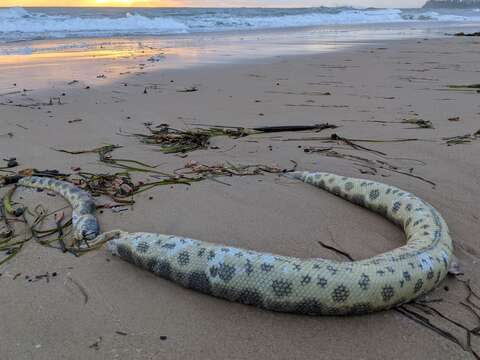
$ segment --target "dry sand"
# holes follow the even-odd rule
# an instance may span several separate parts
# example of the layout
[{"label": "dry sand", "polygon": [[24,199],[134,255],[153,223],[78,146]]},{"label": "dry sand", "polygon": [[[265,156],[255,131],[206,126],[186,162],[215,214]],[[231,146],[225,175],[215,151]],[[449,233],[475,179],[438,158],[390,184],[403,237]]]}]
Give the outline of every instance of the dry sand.
[{"label": "dry sand", "polygon": [[[318,170],[383,181],[415,193],[438,208],[449,224],[465,279],[471,279],[474,288],[479,289],[480,226],[479,219],[480,138],[468,144],[447,146],[441,138],[472,133],[480,128],[480,93],[447,90],[446,85],[480,83],[479,40],[455,38],[448,39],[391,41],[327,54],[275,58],[261,63],[214,66],[137,74],[102,86],[102,79],[84,76],[79,83],[0,97],[0,156],[16,156],[22,167],[68,171],[72,165],[87,171],[115,171],[97,162],[97,155],[67,155],[51,148],[86,149],[109,143],[123,145],[113,155],[159,164],[161,170],[171,171],[191,160],[211,164],[222,162],[291,166],[290,160],[297,161],[299,169]],[[432,359],[466,359],[475,357],[446,339],[392,310],[360,317],[309,317],[269,312],[199,294],[162,279],[111,256],[105,249],[77,258],[31,243],[12,261],[0,269],[0,359]],[[98,216],[103,230],[151,231],[174,234],[291,256],[339,258],[318,244],[319,239],[349,252],[354,258],[364,258],[398,247],[404,242],[401,230],[378,216],[317,189],[273,175],[223,179],[231,187],[210,180],[187,186],[160,187],[138,196],[136,204],[127,211],[117,214],[107,211]],[[184,129],[188,123],[198,123],[245,126],[330,123],[341,127],[319,133],[287,133],[275,138],[263,135],[239,139],[216,138],[211,143],[219,148],[196,151],[183,158],[162,153],[118,132],[145,132],[142,122],[165,123]],[[474,315],[459,304],[467,294],[463,285],[451,277],[427,297],[444,301],[431,305],[471,328],[479,325]],[[383,160],[434,182],[436,187],[413,177],[381,169],[375,174],[360,174],[358,162],[304,151],[309,146],[336,146],[336,152]],[[288,138],[328,136],[334,132],[348,138],[363,139],[419,138],[423,141],[359,144],[388,154],[382,158],[370,152],[318,141],[280,141]],[[435,129],[421,129],[398,122],[412,117],[431,121]],[[29,196],[53,209],[64,201],[36,193]],[[465,332],[434,316],[432,321],[462,338]],[[24,278],[48,272],[59,274],[49,281],[30,282]],[[60,96],[62,105],[43,105],[53,96]],[[19,86],[28,88],[28,80],[19,70]],[[176,91],[194,85],[200,90],[189,94]],[[472,337],[472,346],[480,353],[480,338]],[[89,295],[87,303],[78,285]],[[39,103],[29,108],[14,105]],[[447,119],[458,116],[461,121],[453,122]],[[82,122],[67,122],[81,117]]]}]

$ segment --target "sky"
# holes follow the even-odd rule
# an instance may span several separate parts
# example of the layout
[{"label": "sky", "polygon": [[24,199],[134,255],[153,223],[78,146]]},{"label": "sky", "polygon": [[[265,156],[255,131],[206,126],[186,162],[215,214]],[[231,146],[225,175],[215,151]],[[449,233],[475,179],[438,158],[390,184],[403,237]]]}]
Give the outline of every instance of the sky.
[{"label": "sky", "polygon": [[332,6],[343,6],[347,5],[363,7],[421,7],[426,0],[298,0],[294,1],[290,0],[78,0],[74,1],[70,0],[0,0],[0,7],[6,7],[19,6],[23,7],[34,6],[135,6],[140,7],[144,6],[161,7],[178,6],[201,7],[235,7],[239,6],[252,7],[289,7]]}]

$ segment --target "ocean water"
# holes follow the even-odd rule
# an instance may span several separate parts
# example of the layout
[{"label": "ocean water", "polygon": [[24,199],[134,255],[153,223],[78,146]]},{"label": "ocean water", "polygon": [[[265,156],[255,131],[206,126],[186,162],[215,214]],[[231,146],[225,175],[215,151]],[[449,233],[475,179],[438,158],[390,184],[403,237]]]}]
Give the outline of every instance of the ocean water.
[{"label": "ocean water", "polygon": [[368,24],[425,23],[452,22],[464,23],[469,22],[480,22],[480,9],[466,10],[458,10],[388,9],[359,9],[342,7],[336,8],[313,8],[284,9],[260,8],[133,8],[0,8],[0,43],[52,39],[106,37],[149,36],[230,31],[242,31],[259,29],[346,25]]}]

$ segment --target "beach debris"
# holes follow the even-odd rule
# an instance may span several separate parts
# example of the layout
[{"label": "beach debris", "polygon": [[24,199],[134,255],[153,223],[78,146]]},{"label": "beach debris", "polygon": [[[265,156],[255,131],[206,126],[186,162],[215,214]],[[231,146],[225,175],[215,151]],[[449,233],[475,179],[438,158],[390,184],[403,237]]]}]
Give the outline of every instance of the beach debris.
[{"label": "beach debris", "polygon": [[356,150],[363,150],[373,152],[380,155],[386,155],[386,153],[381,152],[377,150],[371,149],[357,144],[351,139],[339,136],[340,135],[333,133],[330,137],[331,140],[346,144]]},{"label": "beach debris", "polygon": [[427,183],[434,187],[436,186],[435,182],[413,173],[414,167],[411,166],[407,167],[403,167],[392,164],[389,160],[398,160],[403,162],[407,161],[411,163],[416,163],[420,165],[425,165],[425,163],[419,160],[403,158],[390,158],[386,157],[386,154],[372,149],[361,147],[355,144],[354,150],[364,150],[369,152],[376,156],[383,157],[380,159],[372,159],[360,156],[337,151],[330,147],[329,148],[323,147],[306,147],[303,151],[307,153],[317,153],[324,156],[337,158],[351,161],[356,166],[358,171],[363,174],[377,175],[381,169],[382,170],[396,173],[411,177]]},{"label": "beach debris", "polygon": [[69,82],[68,81],[67,85],[72,85],[80,82],[77,80],[73,80]]},{"label": "beach debris", "polygon": [[77,155],[79,154],[98,153],[100,157],[101,160],[106,157],[109,153],[116,149],[121,148],[122,146],[110,144],[102,146],[96,148],[84,150],[71,150],[61,149],[51,148],[54,150],[59,152],[63,152],[69,154]]},{"label": "beach debris", "polygon": [[448,121],[455,122],[457,122],[461,120],[459,116],[454,116],[456,117],[452,117],[448,118]]},{"label": "beach debris", "polygon": [[151,182],[141,182],[143,181],[134,182],[128,173],[100,174],[83,173],[81,172],[77,175],[80,177],[71,180],[72,183],[95,196],[96,197],[102,195],[107,196],[117,203],[122,204],[134,204],[133,196],[148,189],[150,189],[156,186],[178,184],[190,185],[191,180],[183,179],[173,176],[160,179],[162,180]]},{"label": "beach debris", "polygon": [[468,85],[450,85],[446,86],[449,88],[453,88],[453,89],[457,88],[465,89],[463,88],[474,89],[480,89],[480,84],[472,84]]},{"label": "beach debris", "polygon": [[452,35],[459,37],[480,37],[480,32],[474,32],[470,33],[458,32],[459,33],[455,33]]},{"label": "beach debris", "polygon": [[104,339],[100,336],[93,344],[89,345],[89,348],[92,349],[96,350],[97,352],[100,348],[100,346],[103,340]]},{"label": "beach debris", "polygon": [[326,123],[320,123],[322,124],[306,125],[294,125],[276,126],[272,126],[258,127],[252,128],[253,131],[258,132],[264,133],[283,132],[309,131],[319,132],[326,129],[334,129],[338,127],[337,125]]},{"label": "beach debris", "polygon": [[330,96],[331,94],[331,92],[312,91],[308,92],[306,91],[302,92],[288,91],[265,91],[265,93],[272,94],[276,94],[293,95],[312,96]]},{"label": "beach debris", "polygon": [[[36,275],[25,275],[24,278],[27,282],[31,282],[32,283],[40,281],[44,279],[46,283],[49,283],[51,278],[54,278],[58,276],[57,272],[53,272],[50,274],[49,272],[45,272],[47,273]],[[20,276],[22,274],[16,274]]]},{"label": "beach debris", "polygon": [[[464,280],[455,275],[455,279],[463,284],[467,290],[467,295],[464,300],[458,303],[470,313],[473,315],[478,325],[474,327],[462,324],[461,322],[453,319],[446,315],[431,304],[439,303],[443,303],[443,298],[436,298],[430,299],[425,296],[395,308],[393,310],[422,326],[433,331],[442,337],[454,343],[464,351],[470,353],[475,359],[480,360],[480,355],[472,347],[471,340],[472,336],[480,336],[480,315],[477,311],[480,307],[473,299],[480,303],[480,295],[473,291],[470,280]],[[319,241],[318,242],[321,246],[346,258],[350,261],[356,261],[352,255],[345,251]],[[446,323],[454,328],[461,329],[464,335],[458,336],[451,332],[451,327],[445,328]],[[449,288],[445,286],[445,292]]]},{"label": "beach debris", "polygon": [[19,165],[16,158],[14,157],[10,157],[12,158],[8,158],[2,159],[6,162],[6,166],[4,167],[0,167],[0,169],[7,169],[11,168],[16,167]]},{"label": "beach debris", "polygon": [[430,120],[418,119],[414,118],[410,118],[408,119],[404,119],[403,118],[402,123],[412,124],[417,125],[418,128],[427,129],[432,129],[434,128],[432,123]]},{"label": "beach debris", "polygon": [[68,120],[67,122],[70,124],[74,123],[81,122],[84,120],[80,118],[75,118],[77,119]]},{"label": "beach debris", "polygon": [[[356,150],[362,150],[369,151],[383,156],[387,155],[383,152],[375,150],[355,143],[358,142],[369,142],[373,143],[396,142],[405,142],[421,140],[416,138],[396,139],[355,139],[343,137],[335,133],[328,137],[322,137],[300,138],[295,138],[281,139],[281,141],[311,141],[318,140],[323,141],[329,143],[334,142],[338,144],[342,144],[347,145]],[[312,148],[305,148],[303,152],[310,152],[310,149],[317,149],[314,147]],[[331,147],[327,148],[321,148],[321,151],[329,150],[333,148]]]},{"label": "beach debris", "polygon": [[[187,162],[184,168],[178,169],[170,173],[159,171],[154,166],[134,160],[126,159],[113,158],[110,153],[119,146],[114,145],[107,145],[95,149],[76,151],[71,151],[60,149],[56,150],[73,154],[94,153],[98,153],[101,161],[114,167],[118,167],[122,168],[123,172],[112,174],[93,174],[80,171],[76,174],[81,178],[71,180],[72,183],[89,192],[94,196],[105,195],[109,197],[117,203],[128,204],[134,203],[132,197],[139,193],[150,189],[156,186],[179,184],[189,185],[193,182],[209,178],[221,176],[235,176],[258,175],[263,172],[274,173],[278,173],[292,170],[281,169],[275,166],[259,165],[234,165],[230,163],[211,165],[200,164],[196,162]],[[147,182],[142,181],[134,183],[130,176],[130,172],[139,172],[150,173],[151,176],[159,181]],[[136,166],[126,165],[131,163]]]},{"label": "beach debris", "polygon": [[248,176],[259,175],[263,173],[268,173],[279,174],[293,171],[296,169],[297,163],[292,160],[293,167],[289,169],[283,169],[277,166],[270,166],[261,164],[245,165],[237,164],[237,165],[227,162],[220,164],[208,165],[200,163],[196,161],[188,161],[183,168],[178,169],[173,172],[182,176],[189,175],[187,176],[196,175],[196,180],[197,180],[215,177]]},{"label": "beach debris", "polygon": [[62,103],[60,97],[50,97],[48,105],[51,106],[52,106],[54,105],[54,101],[57,101],[57,105],[62,105]]},{"label": "beach debris", "polygon": [[186,93],[195,92],[199,90],[197,86],[192,86],[181,90],[177,90],[177,92]]},{"label": "beach debris", "polygon": [[[134,197],[140,193],[158,186],[180,184],[189,186],[194,182],[205,180],[212,180],[224,185],[230,185],[216,178],[221,177],[244,176],[253,176],[265,173],[277,174],[295,170],[297,164],[292,160],[293,165],[292,169],[283,169],[279,167],[260,164],[246,165],[227,163],[210,165],[193,162],[187,162],[183,168],[175,170],[172,174],[156,170],[156,167],[134,160],[113,158],[110,153],[120,146],[112,145],[106,145],[98,148],[76,151],[58,150],[67,153],[75,154],[98,153],[100,161],[111,167],[120,167],[123,171],[111,174],[98,174],[79,171],[74,175],[64,174],[57,170],[48,170],[24,169],[13,175],[5,176],[1,178],[3,185],[14,184],[23,176],[35,175],[52,177],[68,181],[97,197],[102,195],[110,198],[114,202],[108,202],[101,205],[97,205],[97,209],[111,209],[115,214],[132,209],[125,207],[134,203]],[[65,206],[54,211],[50,212],[41,205],[30,208],[11,199],[17,187],[11,187],[3,197],[0,206],[0,265],[8,261],[18,254],[26,243],[33,239],[41,245],[50,247],[79,256],[86,251],[92,251],[100,248],[100,244],[85,249],[79,250],[76,243],[67,242],[67,237],[71,231],[72,220],[66,217],[64,210]],[[141,172],[150,177],[150,180],[134,180],[130,174],[134,172]],[[14,227],[17,223],[24,226],[24,230]],[[53,226],[48,226],[53,216]]]},{"label": "beach debris", "polygon": [[0,136],[9,136],[7,137],[12,138],[14,136],[13,132],[7,132],[9,133],[0,134]]},{"label": "beach debris", "polygon": [[318,241],[317,241],[320,245],[328,250],[332,251],[346,258],[350,261],[355,261],[351,255],[344,251],[332,246],[325,243],[320,240]]},{"label": "beach debris", "polygon": [[159,55],[154,55],[147,59],[147,61],[154,63],[155,62],[159,62],[164,59],[165,59],[165,55],[163,54],[157,54]]},{"label": "beach debris", "polygon": [[[417,138],[410,138],[388,139],[353,139],[351,138],[347,140],[358,142],[384,143],[395,142],[399,142],[422,141],[429,141]],[[293,138],[277,139],[280,141],[328,141],[332,140],[331,136],[329,137],[311,137]]]},{"label": "beach debris", "polygon": [[[68,282],[70,282],[75,285],[80,292],[83,296],[84,300],[84,304],[87,304],[89,299],[89,296],[87,291],[83,285],[77,280],[72,277],[71,274],[72,273],[67,273],[66,278],[66,284],[68,280]],[[102,338],[100,337],[99,339],[101,343]]]},{"label": "beach debris", "polygon": [[309,103],[307,104],[293,104],[287,103],[289,104],[284,104],[285,106],[290,107],[310,107],[329,108],[347,108],[350,106],[346,105],[317,105]]},{"label": "beach debris", "polygon": [[451,85],[447,85],[448,90],[458,91],[473,92],[480,93],[480,84],[476,83],[477,84],[469,84]]},{"label": "beach debris", "polygon": [[160,145],[160,150],[164,153],[185,153],[200,149],[205,149],[209,147],[211,138],[219,136],[227,136],[233,138],[239,138],[255,134],[279,132],[308,131],[306,130],[320,131],[325,129],[336,128],[336,125],[326,123],[322,124],[308,125],[278,126],[271,126],[251,128],[196,124],[192,124],[199,126],[210,126],[205,128],[199,127],[185,130],[181,130],[172,128],[167,124],[161,124],[154,127],[151,123],[145,123],[146,128],[149,130],[150,134],[146,134],[136,133],[128,135],[140,138],[141,142],[148,144]]},{"label": "beach debris", "polygon": [[480,129],[475,132],[474,133],[456,136],[450,137],[445,137],[441,139],[445,141],[446,141],[447,146],[469,143],[480,138]]},{"label": "beach debris", "polygon": [[[117,203],[124,204],[134,204],[133,196],[137,194],[157,186],[178,184],[191,185],[191,183],[209,178],[223,176],[237,176],[258,175],[263,172],[274,173],[279,173],[292,170],[281,169],[275,166],[261,165],[236,165],[229,163],[213,165],[200,164],[196,162],[187,162],[185,166],[170,173],[157,170],[156,167],[136,160],[113,158],[111,152],[120,147],[116,145],[106,145],[98,148],[76,151],[72,151],[61,149],[56,150],[72,154],[99,153],[99,160],[113,167],[122,168],[122,172],[111,174],[94,174],[81,171],[77,172],[78,178],[71,179],[70,182],[90,193],[94,196],[104,195],[109,197]],[[149,182],[143,181],[134,182],[129,174],[132,172],[142,172],[148,174],[157,180]]]}]

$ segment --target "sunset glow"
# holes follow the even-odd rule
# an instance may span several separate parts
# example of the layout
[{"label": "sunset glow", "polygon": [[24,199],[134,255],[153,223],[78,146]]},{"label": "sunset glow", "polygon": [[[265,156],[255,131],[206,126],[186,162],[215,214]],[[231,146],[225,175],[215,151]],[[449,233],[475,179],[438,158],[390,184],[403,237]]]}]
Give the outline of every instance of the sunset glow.
[{"label": "sunset glow", "polygon": [[288,7],[293,7],[342,6],[347,5],[367,7],[417,7],[422,5],[426,0],[391,0],[387,2],[384,0],[302,0],[298,1],[284,0],[232,0],[228,1],[220,0],[77,0],[75,1],[67,0],[0,0],[0,7],[70,7]]},{"label": "sunset glow", "polygon": [[0,0],[0,7],[47,7],[51,6],[72,7],[175,7],[182,6],[183,2],[182,0],[81,0],[73,1],[61,0],[57,1],[45,0]]},{"label": "sunset glow", "polygon": [[120,5],[129,6],[133,6],[134,2],[133,0],[120,0],[116,1],[104,0],[96,0],[96,3],[103,6],[116,6]]}]

